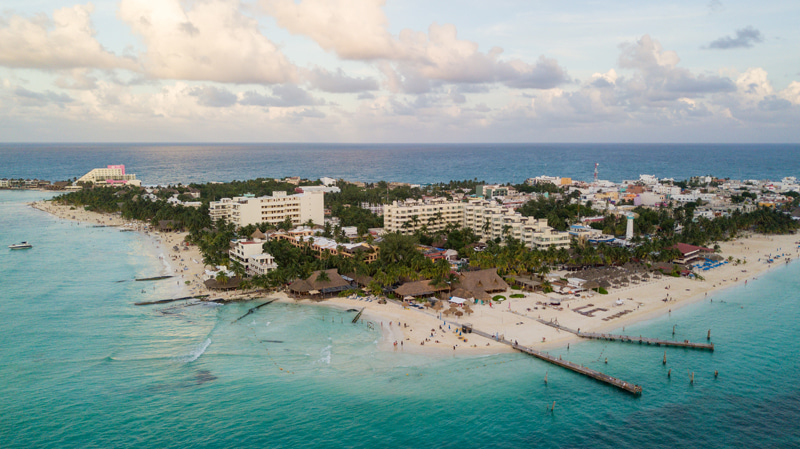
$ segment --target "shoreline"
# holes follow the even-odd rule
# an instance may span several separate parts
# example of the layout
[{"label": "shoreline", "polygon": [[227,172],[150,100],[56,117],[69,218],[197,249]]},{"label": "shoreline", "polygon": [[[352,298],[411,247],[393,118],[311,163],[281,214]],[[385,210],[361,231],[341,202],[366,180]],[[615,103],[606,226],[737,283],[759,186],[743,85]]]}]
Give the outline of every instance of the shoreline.
[{"label": "shoreline", "polygon": [[[471,305],[474,311],[472,316],[438,318],[432,311],[406,308],[391,301],[384,305],[367,301],[338,297],[317,301],[292,299],[283,291],[266,295],[278,298],[278,302],[326,306],[339,309],[364,308],[364,319],[371,321],[383,334],[377,348],[382,351],[394,351],[441,356],[446,355],[481,355],[516,352],[505,344],[469,334],[460,336],[455,333],[453,324],[471,323],[475,328],[539,350],[561,348],[585,339],[539,323],[534,319],[555,320],[563,326],[588,332],[607,332],[654,319],[713,296],[732,287],[740,287],[768,272],[775,266],[783,266],[799,257],[798,235],[750,235],[733,241],[720,243],[722,257],[744,260],[743,264],[730,263],[703,273],[704,281],[664,276],[660,279],[620,289],[610,289],[607,295],[595,294],[578,298],[563,298],[561,307],[543,306],[544,295],[529,292],[524,298],[511,299],[509,295],[524,292],[510,289],[501,294],[510,299],[490,305]],[[202,283],[204,268],[198,248],[193,245],[175,252],[173,247],[183,242],[187,233],[150,231],[144,223],[124,220],[120,217],[61,206],[45,200],[28,204],[32,207],[61,219],[136,231],[153,245],[153,254],[172,275],[180,275],[178,282],[182,296],[208,294],[223,300],[254,300],[265,296],[259,293],[210,292]],[[768,254],[786,254],[770,265],[763,260]],[[596,310],[588,316],[574,312],[576,308]],[[624,316],[609,318],[624,310]],[[617,298],[623,301],[621,306],[616,304]],[[670,301],[662,301],[668,294]]]}]

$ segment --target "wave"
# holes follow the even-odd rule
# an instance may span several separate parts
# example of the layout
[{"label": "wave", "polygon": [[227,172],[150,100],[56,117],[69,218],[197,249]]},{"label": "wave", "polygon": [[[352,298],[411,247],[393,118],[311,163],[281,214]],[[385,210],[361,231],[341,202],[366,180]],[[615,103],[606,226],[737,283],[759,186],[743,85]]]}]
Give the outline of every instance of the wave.
[{"label": "wave", "polygon": [[197,348],[189,354],[183,358],[183,363],[189,363],[197,360],[206,350],[211,343],[211,339],[207,338],[204,342],[197,346]]},{"label": "wave", "polygon": [[321,350],[320,355],[321,356],[319,360],[317,360],[317,363],[323,363],[329,365],[330,365],[331,361],[331,352],[332,346],[328,345]]}]

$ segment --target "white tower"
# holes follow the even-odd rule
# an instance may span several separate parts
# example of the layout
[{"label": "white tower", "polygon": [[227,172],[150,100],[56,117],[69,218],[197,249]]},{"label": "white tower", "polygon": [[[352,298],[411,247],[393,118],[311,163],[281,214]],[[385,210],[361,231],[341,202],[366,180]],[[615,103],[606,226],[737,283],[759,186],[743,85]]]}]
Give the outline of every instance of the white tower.
[{"label": "white tower", "polygon": [[626,240],[630,241],[633,237],[634,233],[634,226],[633,228],[634,220],[634,215],[629,213],[627,217]]}]

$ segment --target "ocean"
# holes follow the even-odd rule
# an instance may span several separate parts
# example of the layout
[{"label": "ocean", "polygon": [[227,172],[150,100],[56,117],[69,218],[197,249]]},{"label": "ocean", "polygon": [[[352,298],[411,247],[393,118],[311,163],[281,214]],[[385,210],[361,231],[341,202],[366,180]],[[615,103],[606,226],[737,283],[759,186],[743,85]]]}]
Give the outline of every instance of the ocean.
[{"label": "ocean", "polygon": [[681,179],[708,174],[735,179],[780,179],[786,176],[800,176],[800,144],[459,144],[132,144],[18,144],[0,143],[0,178],[36,178],[54,181],[79,177],[94,168],[122,164],[146,185],[237,180],[294,176],[316,179],[325,176],[346,180],[372,182],[381,180],[417,183],[430,183],[454,180],[475,179],[491,182],[522,182],[527,178],[543,175],[568,177],[587,181],[592,179],[595,163],[599,163],[599,178],[617,182],[644,174]]},{"label": "ocean", "polygon": [[[800,447],[800,390],[795,379],[800,364],[795,337],[800,333],[800,264],[780,265],[743,287],[730,288],[713,296],[714,302],[698,302],[664,316],[626,328],[628,334],[670,338],[676,324],[676,338],[703,341],[711,328],[715,352],[667,348],[668,364],[662,365],[664,348],[592,341],[551,352],[645,387],[639,398],[521,354],[477,356],[427,356],[377,350],[380,331],[349,323],[350,313],[312,305],[270,305],[235,323],[253,304],[137,307],[133,302],[173,297],[178,290],[171,280],[133,283],[132,278],[161,275],[167,270],[155,257],[161,250],[139,234],[65,222],[25,205],[52,194],[27,191],[0,191],[0,386],[0,446],[5,448],[172,447],[222,448],[361,447],[509,447],[673,448],[678,447]],[[189,161],[181,165],[148,146],[147,155],[95,147],[81,162],[65,162],[82,151],[75,146],[47,150],[50,158],[39,159],[34,151],[12,153],[6,144],[0,150],[0,177],[73,177],[96,166],[124,163],[147,184],[168,180],[171,163],[174,176],[210,180],[253,178],[253,164],[236,157],[268,151],[241,146],[216,167],[200,153],[186,150]],[[338,176],[357,179],[427,180],[412,171],[434,169],[423,161],[408,159],[406,168],[339,169],[311,157],[303,167],[295,162],[265,167],[263,176]],[[797,146],[782,146],[776,157],[755,148],[731,150],[731,159],[752,158],[753,164],[742,166],[744,178],[796,176],[798,160],[789,156]],[[441,166],[442,180],[480,177],[501,181],[511,176],[563,175],[572,162],[551,161],[546,172],[529,171],[524,165],[490,176],[492,167],[509,154],[488,152],[485,165],[474,161],[475,175]],[[722,177],[715,165],[692,166],[673,176],[667,169],[681,164],[675,160],[662,169],[638,170],[608,163],[624,179],[643,173],[680,177],[711,172]],[[4,246],[24,239],[35,243],[32,250],[10,251]],[[338,155],[352,150],[327,148],[313,151]],[[166,154],[178,159],[179,147],[167,146]],[[385,157],[400,158],[398,149],[385,149]],[[464,163],[451,155],[461,150],[448,148],[454,167]],[[206,165],[209,171],[197,175],[189,169]]]}]

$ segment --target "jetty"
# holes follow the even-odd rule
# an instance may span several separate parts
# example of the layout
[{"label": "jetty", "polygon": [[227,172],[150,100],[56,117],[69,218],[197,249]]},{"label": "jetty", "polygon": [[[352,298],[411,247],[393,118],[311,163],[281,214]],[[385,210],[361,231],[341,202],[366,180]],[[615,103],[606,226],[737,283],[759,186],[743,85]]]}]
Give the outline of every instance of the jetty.
[{"label": "jetty", "polygon": [[352,320],[352,323],[357,323],[360,318],[362,314],[365,309],[365,307],[358,312]]},{"label": "jetty", "polygon": [[262,307],[263,307],[270,304],[275,301],[276,301],[276,299],[272,299],[268,301],[259,305],[248,310],[248,312],[243,315],[232,322],[231,324],[235,323],[241,320],[251,314],[255,312]]},{"label": "jetty", "polygon": [[692,349],[715,351],[713,343],[695,343],[688,340],[680,341],[666,340],[637,336],[639,337],[603,333],[583,332],[565,327],[557,323],[537,318],[532,319],[551,327],[571,333],[582,338],[643,344],[659,346],[665,346],[680,347]]},{"label": "jetty", "polygon": [[137,302],[133,305],[139,306],[163,304],[177,301],[195,299],[203,299],[208,297],[210,295],[199,295],[195,296],[189,296],[177,298],[173,298],[151,301],[147,301]]},{"label": "jetty", "polygon": [[642,394],[642,387],[638,385],[613,377],[587,367],[580,365],[532,348],[526,347],[492,335],[473,328],[466,325],[462,325],[469,332],[474,333],[501,343],[507,344],[515,349],[544,361],[586,376],[617,388],[633,395],[638,396]]},{"label": "jetty", "polygon": [[137,281],[153,281],[166,279],[174,277],[173,275],[163,275],[165,276],[160,276],[144,278],[139,278],[133,280]]}]

